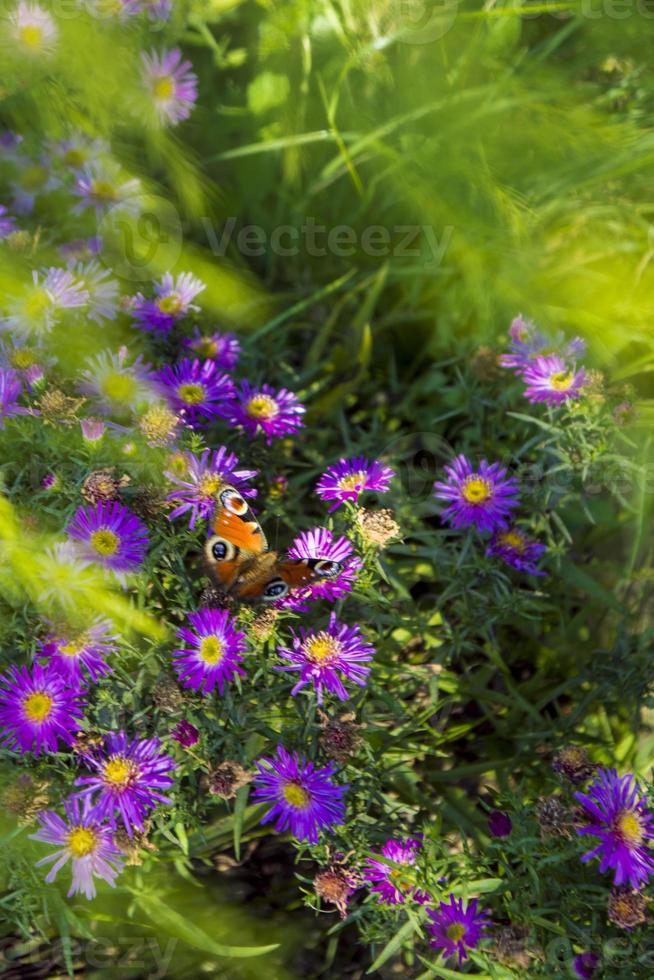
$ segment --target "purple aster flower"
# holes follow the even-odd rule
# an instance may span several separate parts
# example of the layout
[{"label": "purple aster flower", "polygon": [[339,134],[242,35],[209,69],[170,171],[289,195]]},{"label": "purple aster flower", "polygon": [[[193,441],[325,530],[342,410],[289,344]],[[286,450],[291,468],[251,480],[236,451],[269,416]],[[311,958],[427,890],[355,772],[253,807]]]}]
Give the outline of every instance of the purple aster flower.
[{"label": "purple aster flower", "polygon": [[394,471],[377,460],[371,462],[363,457],[356,457],[350,460],[341,459],[336,465],[329,467],[321,477],[316,487],[316,494],[324,500],[334,501],[329,511],[336,510],[342,502],[348,500],[356,502],[360,494],[366,490],[382,493],[387,492],[391,479],[395,476]]},{"label": "purple aster flower", "polygon": [[521,571],[538,576],[542,576],[546,574],[537,568],[537,562],[547,550],[545,545],[529,540],[523,531],[515,526],[506,530],[496,531],[486,551],[487,556],[499,558],[507,564]]},{"label": "purple aster flower", "polygon": [[434,483],[435,496],[449,503],[442,513],[442,519],[448,521],[457,529],[475,525],[481,532],[507,528],[507,518],[511,510],[518,506],[518,487],[514,478],[508,477],[506,469],[497,463],[489,464],[485,459],[481,461],[479,468],[476,472],[463,454],[454,459],[452,465],[445,467],[446,481]]},{"label": "purple aster flower", "polygon": [[231,371],[236,367],[241,351],[241,346],[234,333],[226,333],[214,332],[210,334],[204,334],[196,326],[193,337],[182,340],[183,346],[193,351],[199,358],[212,360],[216,361],[218,367],[227,372]]},{"label": "purple aster flower", "polygon": [[56,359],[50,355],[46,354],[41,348],[34,344],[25,336],[11,336],[4,340],[0,340],[0,366],[13,369],[24,383],[30,388],[34,387],[44,376],[44,369],[55,363]]},{"label": "purple aster flower", "polygon": [[55,862],[45,878],[47,883],[53,882],[59,870],[70,860],[72,868],[72,881],[67,897],[82,892],[88,900],[96,895],[94,877],[102,878],[113,887],[116,878],[122,870],[123,862],[120,852],[113,842],[110,828],[99,823],[87,799],[82,806],[77,798],[71,798],[64,801],[66,820],[52,810],[38,813],[40,828],[30,839],[56,845],[59,849],[37,862],[36,867]]},{"label": "purple aster flower", "polygon": [[8,214],[6,207],[0,204],[0,240],[4,239],[16,231],[16,219],[12,216]]},{"label": "purple aster flower", "polygon": [[69,537],[77,541],[77,551],[80,559],[90,564],[96,562],[121,576],[125,573],[133,571],[141,565],[147,551],[148,537],[146,528],[134,514],[117,501],[101,501],[97,505],[78,508],[66,531]]},{"label": "purple aster flower", "polygon": [[221,413],[232,426],[241,428],[251,435],[263,434],[269,446],[273,439],[281,438],[294,432],[304,425],[302,417],[306,409],[299,401],[296,395],[285,389],[277,390],[265,384],[255,389],[244,381],[233,400],[228,402]]},{"label": "purple aster flower", "polygon": [[544,402],[559,405],[566,401],[579,398],[586,379],[585,371],[581,369],[577,371],[569,366],[567,362],[557,355],[537,356],[531,364],[524,368],[522,376],[526,386],[524,395],[531,403]]},{"label": "purple aster flower", "polygon": [[199,733],[196,727],[186,720],[182,720],[171,730],[171,737],[181,745],[186,748],[190,748],[198,742],[199,738]]},{"label": "purple aster flower", "polygon": [[140,207],[141,184],[138,179],[126,177],[119,166],[109,160],[101,163],[95,162],[84,167],[77,178],[74,190],[79,200],[72,210],[76,213],[81,213],[90,207],[94,208],[98,217],[109,209],[119,209],[135,213]]},{"label": "purple aster flower", "polygon": [[9,31],[17,46],[18,50],[27,55],[35,58],[50,54],[54,48],[58,35],[57,27],[51,15],[38,4],[29,0],[20,0],[8,17]]},{"label": "purple aster flower", "polygon": [[296,753],[289,753],[280,744],[273,758],[265,757],[256,763],[258,772],[254,779],[254,798],[259,802],[271,802],[272,806],[261,820],[264,824],[274,820],[276,831],[290,830],[295,838],[314,844],[318,842],[320,831],[329,829],[343,822],[345,814],[344,794],[348,787],[334,782],[332,778],[338,770],[333,764],[318,769],[310,762]]},{"label": "purple aster flower", "polygon": [[96,235],[85,239],[75,239],[58,246],[58,252],[68,263],[87,262],[101,254],[103,244],[102,239]]},{"label": "purple aster flower", "polygon": [[121,347],[117,353],[105,351],[86,361],[87,368],[82,372],[79,387],[80,392],[94,401],[97,410],[103,414],[120,416],[129,415],[161,398],[156,374],[140,355],[133,361],[129,361],[127,348]]},{"label": "purple aster flower", "polygon": [[173,665],[184,686],[200,691],[207,696],[217,687],[222,696],[226,684],[232,682],[236,675],[246,676],[240,664],[244,661],[241,655],[247,648],[245,634],[235,628],[233,619],[227,610],[203,608],[196,613],[190,614],[188,618],[192,628],[183,627],[177,632],[178,637],[186,646],[173,652]]},{"label": "purple aster flower", "polygon": [[32,668],[12,666],[7,675],[0,676],[0,725],[3,730],[1,744],[24,753],[31,751],[38,756],[42,748],[46,751],[58,751],[60,740],[68,745],[72,744],[81,721],[84,702],[76,688],[71,688],[59,674],[36,663]]},{"label": "purple aster flower", "polygon": [[475,948],[488,931],[488,912],[478,910],[478,901],[474,898],[465,905],[463,899],[457,899],[450,893],[449,902],[441,902],[437,909],[428,909],[427,914],[430,921],[426,927],[431,937],[430,944],[433,948],[441,949],[446,958],[454,954],[458,955],[459,965],[467,958],[469,949]]},{"label": "purple aster flower", "polygon": [[167,334],[175,323],[182,319],[191,311],[197,312],[201,308],[193,303],[194,298],[206,288],[205,284],[191,273],[180,273],[175,280],[170,272],[166,272],[160,282],[154,282],[155,299],[149,301],[140,293],[135,295],[130,312],[137,322],[139,329]]},{"label": "purple aster flower", "polygon": [[4,419],[21,414],[26,414],[27,410],[19,405],[17,400],[22,392],[22,386],[18,373],[10,368],[4,368],[0,367],[0,429],[4,428]]},{"label": "purple aster flower", "polygon": [[86,787],[75,794],[78,798],[95,798],[93,812],[98,820],[107,819],[110,825],[115,828],[118,814],[130,836],[133,827],[143,831],[143,821],[149,810],[155,809],[158,803],[170,803],[171,799],[160,792],[172,786],[174,782],[169,773],[176,768],[175,760],[162,752],[158,738],[142,739],[135,737],[130,741],[124,731],[110,734],[105,738],[104,754],[86,754],[84,758],[93,775],[78,777],[75,784]]},{"label": "purple aster flower", "polygon": [[280,600],[277,605],[282,608],[287,608],[297,611],[306,611],[306,602],[324,599],[334,602],[350,592],[362,566],[361,558],[353,555],[353,544],[345,535],[336,539],[331,531],[322,527],[316,527],[297,536],[288,552],[289,559],[320,559],[337,562],[342,565],[341,571],[334,577],[324,578],[294,591]]},{"label": "purple aster flower", "polygon": [[281,671],[299,671],[300,677],[290,694],[294,695],[308,684],[312,683],[316,691],[318,704],[322,703],[324,689],[334,694],[341,700],[349,699],[349,694],[339,675],[359,686],[364,686],[371,667],[362,665],[372,660],[376,649],[363,639],[358,625],[350,626],[338,622],[334,613],[331,613],[327,629],[319,632],[300,629],[299,635],[292,630],[292,648],[278,647],[278,654],[290,662],[290,666],[279,666],[274,669]]},{"label": "purple aster flower", "polygon": [[654,872],[654,862],[648,843],[654,836],[652,826],[653,816],[647,808],[646,798],[640,794],[639,786],[633,775],[629,774],[619,778],[616,770],[599,769],[595,780],[585,793],[575,792],[575,797],[581,803],[584,812],[580,818],[586,817],[589,821],[586,826],[577,826],[577,834],[594,836],[599,839],[599,844],[581,858],[586,862],[596,857],[600,858],[600,873],[610,869],[615,871],[614,886],[630,885],[636,889],[646,882]]},{"label": "purple aster flower", "polygon": [[575,972],[582,980],[591,980],[595,973],[596,969],[600,962],[600,958],[598,954],[590,952],[583,952],[575,957],[573,964]]},{"label": "purple aster flower", "polygon": [[89,163],[109,153],[111,147],[104,140],[93,138],[79,132],[66,138],[53,141],[47,146],[52,159],[60,163],[65,168],[74,172],[79,170]]},{"label": "purple aster flower", "polygon": [[151,99],[160,123],[175,125],[189,117],[197,99],[197,77],[190,62],[182,59],[181,51],[176,48],[169,51],[142,53],[141,58],[143,67],[142,74],[143,83]]},{"label": "purple aster flower", "polygon": [[383,846],[379,855],[373,855],[363,868],[362,879],[371,884],[370,891],[376,893],[380,903],[390,905],[403,904],[415,891],[415,882],[413,873],[405,870],[416,865],[417,852],[422,846],[422,839],[409,838],[400,840],[389,839]]},{"label": "purple aster flower", "polygon": [[512,832],[513,826],[510,816],[505,812],[497,810],[492,810],[488,817],[488,825],[489,831],[494,838],[504,838],[509,836]]},{"label": "purple aster flower", "polygon": [[232,396],[235,387],[228,375],[219,371],[214,361],[208,360],[202,362],[198,360],[183,359],[175,366],[167,365],[159,371],[158,377],[172,408],[192,427],[198,427],[220,414],[222,409]]},{"label": "purple aster flower", "polygon": [[54,491],[61,488],[61,481],[58,475],[54,473],[49,473],[41,480],[41,485],[45,490]]},{"label": "purple aster flower", "polygon": [[71,684],[80,687],[87,671],[93,682],[97,682],[102,676],[110,673],[111,669],[104,658],[117,650],[116,642],[117,638],[112,629],[112,624],[106,620],[98,620],[86,630],[80,633],[66,636],[60,635],[51,635],[41,647],[38,656],[48,657],[49,666]]},{"label": "purple aster flower", "polygon": [[85,306],[89,299],[89,293],[82,283],[69,270],[56,267],[51,267],[40,272],[33,270],[31,287],[19,298],[13,302],[8,316],[2,318],[9,327],[24,332],[48,333],[58,323],[64,310],[79,309]]},{"label": "purple aster flower", "polygon": [[237,456],[222,446],[216,451],[204,450],[200,457],[190,452],[184,453],[187,463],[185,478],[181,479],[172,472],[167,472],[165,476],[179,488],[168,495],[167,500],[178,501],[178,506],[168,515],[171,520],[190,511],[189,527],[193,529],[198,519],[204,520],[210,517],[215,508],[217,491],[225,484],[233,485],[244,498],[251,498],[257,495],[256,489],[247,486],[244,481],[249,481],[257,475],[257,470],[238,469],[239,461]]},{"label": "purple aster flower", "polygon": [[119,288],[117,281],[111,278],[109,270],[103,269],[95,259],[89,262],[76,264],[74,271],[79,280],[88,293],[88,300],[83,312],[85,316],[100,324],[104,320],[113,320],[117,317]]},{"label": "purple aster flower", "polygon": [[551,341],[545,334],[538,330],[533,322],[518,316],[513,321],[509,330],[510,338],[510,353],[500,356],[499,360],[501,365],[521,373],[539,355],[557,353],[572,361],[586,352],[586,342],[581,337],[575,337],[570,342],[566,343],[562,333],[558,333]]}]

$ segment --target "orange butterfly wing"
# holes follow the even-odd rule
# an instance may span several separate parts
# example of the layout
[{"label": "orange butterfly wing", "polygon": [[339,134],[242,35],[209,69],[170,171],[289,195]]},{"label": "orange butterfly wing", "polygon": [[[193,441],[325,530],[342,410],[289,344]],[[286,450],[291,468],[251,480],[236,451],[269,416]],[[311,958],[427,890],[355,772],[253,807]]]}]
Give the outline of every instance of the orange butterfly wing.
[{"label": "orange butterfly wing", "polygon": [[243,497],[232,486],[224,485],[217,494],[216,508],[211,529],[211,534],[205,545],[205,556],[209,573],[220,587],[228,593],[232,590],[243,570],[253,563],[256,558],[267,551],[267,541],[260,526]]}]

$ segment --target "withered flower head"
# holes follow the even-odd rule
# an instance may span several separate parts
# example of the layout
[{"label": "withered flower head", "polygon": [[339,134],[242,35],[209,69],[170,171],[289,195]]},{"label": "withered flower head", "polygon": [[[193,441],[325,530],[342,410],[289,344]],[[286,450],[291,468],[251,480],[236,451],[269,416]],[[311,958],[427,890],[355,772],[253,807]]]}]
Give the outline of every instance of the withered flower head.
[{"label": "withered flower head", "polygon": [[173,439],[180,421],[179,417],[169,408],[164,404],[156,404],[149,408],[138,420],[138,425],[150,446],[162,446],[170,443]]},{"label": "withered flower head", "polygon": [[20,825],[28,824],[35,818],[38,812],[45,808],[49,802],[47,791],[49,785],[47,781],[35,780],[28,774],[20,774],[15,781],[6,787],[2,795],[2,803],[5,809],[16,816]]},{"label": "withered flower head", "polygon": [[327,868],[319,870],[313,881],[315,893],[320,899],[336,906],[342,919],[347,916],[347,905],[350,895],[355,891],[359,884],[357,877],[343,867],[334,864]]},{"label": "withered flower head", "polygon": [[207,787],[210,793],[223,799],[229,799],[234,798],[238,790],[252,780],[252,774],[244,769],[236,762],[226,760],[210,770],[207,779]]},{"label": "withered flower head", "polygon": [[279,614],[278,610],[270,608],[264,608],[255,615],[249,627],[249,631],[252,637],[260,642],[265,641],[272,633]]},{"label": "withered flower head", "polygon": [[588,780],[598,767],[590,761],[586,750],[578,746],[567,746],[555,755],[552,762],[552,768],[554,772],[565,778],[574,784],[579,784]]},{"label": "withered flower head", "polygon": [[130,483],[130,479],[126,474],[116,479],[114,466],[91,472],[85,479],[82,485],[81,492],[84,499],[94,504],[104,501],[112,501],[118,499],[120,490]]},{"label": "withered flower head", "polygon": [[613,419],[618,426],[623,427],[628,425],[636,420],[638,416],[638,414],[632,402],[628,400],[626,400],[619,403],[613,410]]},{"label": "withered flower head", "polygon": [[360,507],[356,512],[355,520],[365,543],[382,548],[391,540],[400,536],[400,527],[394,519],[393,512],[389,509],[381,509],[377,511],[370,511]]},{"label": "withered flower head", "polygon": [[529,943],[530,929],[524,926],[515,924],[510,924],[499,930],[496,934],[493,951],[498,961],[504,965],[519,967],[525,970],[529,967],[530,960]]},{"label": "withered flower head", "polygon": [[148,834],[152,826],[151,821],[146,821],[142,832],[132,827],[132,836],[130,837],[125,828],[120,828],[113,833],[113,843],[122,853],[126,855],[126,864],[129,866],[140,866],[143,862],[139,851],[144,850],[152,852],[157,852],[157,847],[148,838]]},{"label": "withered flower head", "polygon": [[642,893],[625,888],[613,888],[608,901],[608,919],[621,928],[630,930],[646,921],[646,915],[647,899]]},{"label": "withered flower head", "polygon": [[200,606],[221,609],[235,609],[235,603],[233,599],[217,588],[213,585],[209,583],[202,591],[200,595]]},{"label": "withered flower head", "polygon": [[536,805],[536,812],[542,840],[554,836],[571,837],[571,816],[568,810],[562,802],[560,797],[553,796],[539,798]]},{"label": "withered flower head", "polygon": [[162,512],[171,506],[166,499],[166,494],[158,487],[154,485],[143,485],[136,489],[129,502],[130,509],[138,516],[146,521],[153,520],[161,515]]},{"label": "withered flower head", "polygon": [[481,345],[474,353],[470,361],[470,366],[479,379],[483,381],[491,381],[499,379],[503,374],[499,359],[499,354],[495,349],[487,345]]},{"label": "withered flower head", "polygon": [[45,391],[35,403],[45,425],[59,425],[70,426],[76,423],[78,413],[85,401],[85,398],[76,398],[68,396],[59,389],[52,388]]},{"label": "withered flower head", "polygon": [[156,682],[152,695],[152,699],[155,705],[163,710],[171,712],[177,711],[184,703],[184,697],[178,685],[173,678],[165,675]]},{"label": "withered flower head", "polygon": [[362,744],[363,740],[358,733],[362,726],[356,724],[354,720],[356,716],[354,713],[347,713],[334,717],[329,717],[320,710],[321,726],[320,745],[327,756],[334,759],[344,765],[354,753]]}]

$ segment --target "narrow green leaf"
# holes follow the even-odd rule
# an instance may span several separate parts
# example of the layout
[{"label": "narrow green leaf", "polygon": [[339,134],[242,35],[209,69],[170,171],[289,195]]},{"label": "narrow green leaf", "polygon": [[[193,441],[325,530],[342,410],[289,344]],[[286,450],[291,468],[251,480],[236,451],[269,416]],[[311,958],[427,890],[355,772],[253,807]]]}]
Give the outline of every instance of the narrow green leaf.
[{"label": "narrow green leaf", "polygon": [[391,957],[401,948],[405,941],[418,931],[418,924],[417,920],[410,918],[404,924],[395,934],[387,944],[371,966],[367,971],[367,975],[373,973],[377,970]]},{"label": "narrow green leaf", "polygon": [[234,808],[234,821],[233,834],[235,857],[237,861],[240,861],[240,847],[244,815],[246,810],[249,793],[249,785],[244,785],[237,791]]}]

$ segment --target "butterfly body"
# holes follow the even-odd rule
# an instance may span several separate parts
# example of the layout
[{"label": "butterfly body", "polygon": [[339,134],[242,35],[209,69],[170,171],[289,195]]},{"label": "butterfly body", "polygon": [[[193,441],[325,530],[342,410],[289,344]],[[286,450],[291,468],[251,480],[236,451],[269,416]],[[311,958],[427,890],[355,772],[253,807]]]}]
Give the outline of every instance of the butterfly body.
[{"label": "butterfly body", "polygon": [[320,579],[334,577],[343,568],[339,562],[320,558],[298,559],[282,559],[276,551],[269,550],[265,535],[247,503],[234,487],[225,484],[216,493],[216,508],[209,537],[205,546],[205,558],[209,575],[225,593],[241,601],[250,603],[273,602],[285,596],[288,592]]}]

